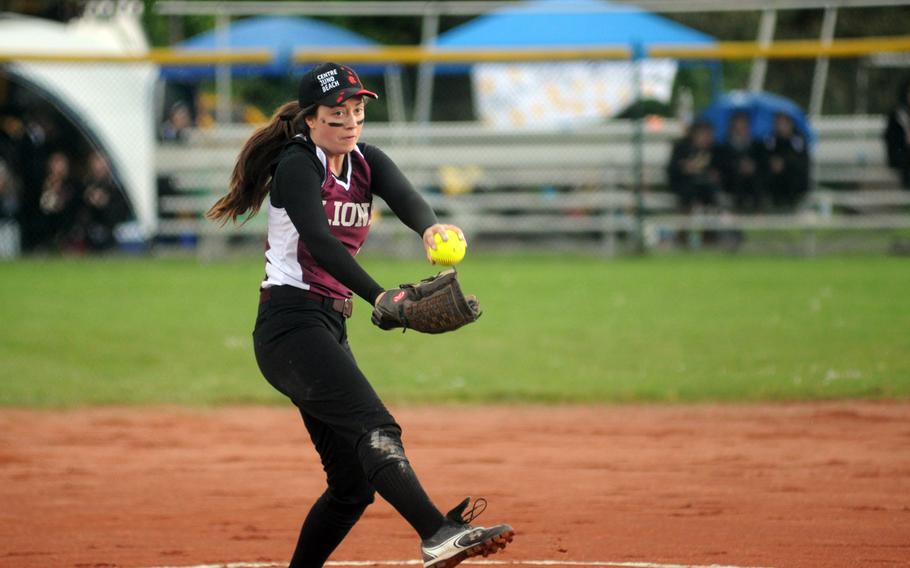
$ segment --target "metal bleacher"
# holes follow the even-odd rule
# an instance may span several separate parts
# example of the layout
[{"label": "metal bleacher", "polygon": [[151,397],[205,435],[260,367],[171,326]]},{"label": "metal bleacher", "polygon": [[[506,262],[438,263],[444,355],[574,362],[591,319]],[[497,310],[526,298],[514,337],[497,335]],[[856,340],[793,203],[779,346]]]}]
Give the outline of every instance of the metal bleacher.
[{"label": "metal bleacher", "polygon": [[[446,221],[461,225],[474,241],[547,237],[584,237],[615,251],[617,239],[634,231],[636,220],[635,124],[630,121],[615,121],[602,125],[570,131],[497,132],[473,123],[434,124],[430,126],[374,124],[365,129],[363,140],[375,144],[388,153]],[[719,212],[696,215],[676,215],[674,196],[666,192],[665,168],[673,139],[681,134],[681,125],[674,121],[646,121],[642,154],[644,232],[651,235],[680,230],[733,229],[745,231],[820,230],[879,230],[910,229],[910,192],[899,189],[896,177],[885,165],[882,117],[827,117],[814,122],[818,139],[813,154],[814,188],[800,210],[791,214],[738,216]],[[157,154],[157,173],[170,178],[176,194],[161,197],[159,235],[208,235],[225,233],[201,219],[201,214],[224,191],[238,150],[252,130],[248,126],[194,132],[184,145],[160,145]],[[408,231],[399,223],[383,222],[388,209],[377,199],[378,218],[370,239],[393,239]],[[263,217],[230,232],[263,234]]]}]

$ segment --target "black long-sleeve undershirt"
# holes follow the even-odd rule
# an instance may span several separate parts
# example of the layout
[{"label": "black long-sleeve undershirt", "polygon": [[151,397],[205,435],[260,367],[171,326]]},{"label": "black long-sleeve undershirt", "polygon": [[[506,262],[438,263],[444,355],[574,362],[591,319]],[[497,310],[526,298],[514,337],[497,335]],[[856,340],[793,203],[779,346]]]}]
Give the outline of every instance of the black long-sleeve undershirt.
[{"label": "black long-sleeve undershirt", "polygon": [[430,226],[437,223],[437,218],[433,210],[391,159],[380,149],[371,145],[365,144],[361,146],[364,157],[371,168],[371,189],[374,194],[380,196],[403,223],[420,235]]},{"label": "black long-sleeve undershirt", "polygon": [[[362,268],[339,240],[331,233],[322,201],[321,188],[325,174],[321,163],[313,151],[301,144],[296,144],[285,150],[274,172],[271,191],[271,202],[277,207],[284,208],[314,260],[337,280],[372,305],[384,289]],[[392,210],[401,221],[420,235],[430,226],[437,223],[436,215],[428,204],[413,187],[390,158],[377,148],[365,144],[360,147],[371,169],[371,191],[384,199]]]}]

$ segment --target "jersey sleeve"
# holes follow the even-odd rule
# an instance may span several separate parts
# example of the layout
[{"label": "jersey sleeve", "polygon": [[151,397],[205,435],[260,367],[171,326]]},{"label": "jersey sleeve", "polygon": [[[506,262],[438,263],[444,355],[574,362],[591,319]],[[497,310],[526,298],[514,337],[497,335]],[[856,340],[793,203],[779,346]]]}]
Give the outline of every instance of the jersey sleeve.
[{"label": "jersey sleeve", "polygon": [[372,305],[383,289],[357,262],[344,246],[330,231],[322,201],[321,189],[323,173],[319,164],[302,152],[294,152],[281,159],[275,170],[272,185],[272,203],[277,207],[284,208],[303,242],[316,262],[341,283]]},{"label": "jersey sleeve", "polygon": [[438,222],[435,212],[404,175],[395,163],[386,154],[376,147],[365,143],[361,150],[370,167],[371,173],[371,189],[374,194],[380,196],[403,223],[420,235],[429,227]]}]

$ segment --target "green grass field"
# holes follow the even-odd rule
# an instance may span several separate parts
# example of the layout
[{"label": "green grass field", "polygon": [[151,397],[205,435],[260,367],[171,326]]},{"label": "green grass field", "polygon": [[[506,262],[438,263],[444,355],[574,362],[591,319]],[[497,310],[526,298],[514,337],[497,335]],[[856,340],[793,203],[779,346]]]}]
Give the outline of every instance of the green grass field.
[{"label": "green grass field", "polygon": [[[910,396],[910,268],[906,260],[881,256],[813,259],[704,256],[611,260],[577,257],[471,257],[459,269],[465,290],[478,294],[485,312],[478,323],[446,336],[380,331],[370,325],[367,305],[358,299],[349,335],[359,363],[388,402],[487,401],[585,402],[831,399],[848,397],[903,398]],[[194,405],[283,402],[261,377],[253,359],[250,339],[262,266],[260,258],[202,265],[193,260],[108,259],[94,260],[31,260],[0,264],[0,405],[47,407],[108,404],[178,403]],[[364,258],[365,266],[386,286],[417,279],[433,272],[425,263]]]}]

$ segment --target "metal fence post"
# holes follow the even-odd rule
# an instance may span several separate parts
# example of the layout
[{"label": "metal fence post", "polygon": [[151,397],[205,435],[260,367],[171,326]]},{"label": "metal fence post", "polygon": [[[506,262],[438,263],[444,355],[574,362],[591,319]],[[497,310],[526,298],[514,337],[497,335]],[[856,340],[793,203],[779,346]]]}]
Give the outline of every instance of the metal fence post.
[{"label": "metal fence post", "polygon": [[634,152],[634,166],[635,216],[635,245],[637,254],[642,254],[646,252],[646,247],[644,231],[644,201],[643,197],[644,185],[644,118],[642,114],[642,67],[644,56],[644,48],[640,41],[636,40],[631,46],[633,70],[633,105],[638,105],[635,121],[633,140]]},{"label": "metal fence post", "polygon": [[[829,64],[829,58],[826,56],[821,56],[816,59],[816,64],[813,78],[809,109],[809,116],[815,118],[821,115],[828,72]],[[838,9],[835,7],[829,6],[825,8],[820,37],[821,44],[825,46],[830,46],[833,40],[835,31]]]},{"label": "metal fence post", "polygon": [[[432,63],[421,63],[418,69],[417,86],[415,96],[415,121],[425,124],[431,120],[431,112],[433,92],[433,86],[435,67]],[[423,17],[421,45],[426,48],[432,46],[438,34],[439,22],[439,13],[431,3],[427,3],[426,11]]]},{"label": "metal fence post", "polygon": [[[762,11],[759,27],[757,42],[763,47],[767,47],[771,45],[775,32],[777,17],[777,9],[769,8]],[[749,91],[759,91],[763,89],[767,70],[767,59],[763,57],[755,57],[753,59],[749,83]]]},{"label": "metal fence post", "polygon": [[[216,112],[217,122],[221,125],[229,124],[232,120],[231,113],[232,70],[229,63],[221,62],[216,65],[216,91],[217,95]],[[217,45],[219,50],[229,50],[230,17],[225,11],[219,11],[216,15]]]}]

